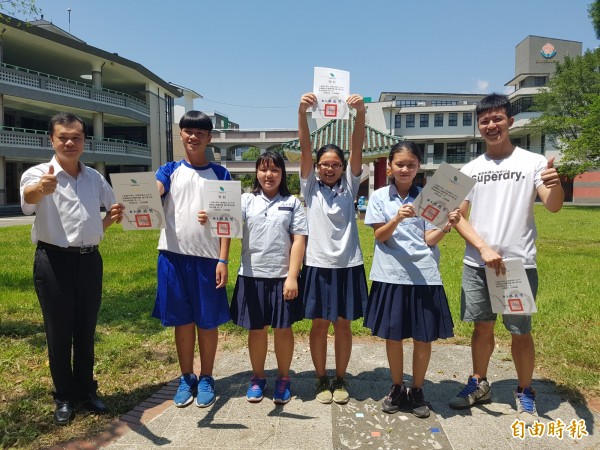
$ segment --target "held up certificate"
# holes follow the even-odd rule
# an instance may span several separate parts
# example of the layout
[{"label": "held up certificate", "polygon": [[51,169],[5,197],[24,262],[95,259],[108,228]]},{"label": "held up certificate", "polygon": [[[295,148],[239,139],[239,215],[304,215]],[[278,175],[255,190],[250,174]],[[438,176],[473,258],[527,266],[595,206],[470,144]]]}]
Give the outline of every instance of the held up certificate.
[{"label": "held up certificate", "polygon": [[317,98],[317,105],[313,107],[312,118],[317,119],[349,119],[349,109],[346,101],[349,95],[350,83],[350,75],[348,71],[319,67],[314,67],[314,76],[313,91]]},{"label": "held up certificate", "polygon": [[137,172],[135,173],[112,173],[110,177],[117,202],[122,203],[124,207],[123,219],[121,223],[124,230],[139,230],[165,228],[164,211],[157,186],[155,174],[152,172]]},{"label": "held up certificate", "polygon": [[241,238],[243,233],[242,224],[241,199],[241,181],[203,180],[202,205],[208,216],[208,225],[210,225],[212,235],[216,237]]},{"label": "held up certificate", "polygon": [[460,205],[477,181],[462,173],[457,169],[446,163],[442,163],[414,201],[417,215],[430,222],[438,228],[442,228],[448,223],[448,213],[456,208]]},{"label": "held up certificate", "polygon": [[506,274],[497,276],[494,268],[485,268],[488,287],[493,312],[499,314],[520,314],[529,315],[538,311],[536,306],[524,267],[523,262],[519,259],[506,259],[504,262],[506,269]]}]

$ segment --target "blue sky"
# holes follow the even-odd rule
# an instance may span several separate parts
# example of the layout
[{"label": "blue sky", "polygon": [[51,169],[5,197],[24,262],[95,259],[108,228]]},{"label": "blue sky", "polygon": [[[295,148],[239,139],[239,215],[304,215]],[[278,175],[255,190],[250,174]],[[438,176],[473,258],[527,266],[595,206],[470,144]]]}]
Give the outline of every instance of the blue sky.
[{"label": "blue sky", "polygon": [[70,32],[87,43],[140,63],[165,80],[192,89],[206,98],[195,101],[195,109],[220,111],[243,128],[296,128],[297,104],[301,94],[312,90],[313,66],[331,67],[350,71],[352,92],[377,99],[382,91],[422,92],[505,92],[504,84],[514,77],[514,48],[528,35],[534,35],[580,41],[585,49],[599,46],[587,13],[588,0],[368,0],[194,0],[36,0],[45,19],[68,31],[70,18],[66,9],[71,8]]}]

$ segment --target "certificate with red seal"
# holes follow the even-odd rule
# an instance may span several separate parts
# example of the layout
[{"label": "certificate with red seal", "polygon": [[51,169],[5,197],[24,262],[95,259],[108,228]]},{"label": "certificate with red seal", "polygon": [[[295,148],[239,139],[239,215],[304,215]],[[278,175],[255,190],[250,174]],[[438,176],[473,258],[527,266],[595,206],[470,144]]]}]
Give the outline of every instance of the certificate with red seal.
[{"label": "certificate with red seal", "polygon": [[141,230],[165,228],[164,213],[156,181],[156,177],[154,172],[136,172],[134,173],[114,173],[110,174],[110,178],[117,202],[124,205],[123,217],[121,224],[124,230]]},{"label": "certificate with red seal", "polygon": [[438,168],[432,177],[428,178],[427,183],[415,200],[414,204],[417,216],[421,217],[434,225],[438,228],[444,228],[448,222],[448,214],[459,206],[465,198],[476,182],[474,179],[462,173],[451,165],[443,162]]},{"label": "certificate with red seal", "polygon": [[201,194],[202,198],[202,205],[208,216],[208,224],[211,229],[211,234],[216,237],[241,238],[243,233],[242,224],[241,199],[241,181],[204,180]]},{"label": "certificate with red seal", "polygon": [[537,310],[532,292],[523,263],[520,259],[505,259],[503,262],[506,268],[506,273],[502,274],[496,275],[495,269],[487,267],[485,269],[489,293],[491,301],[492,311],[497,314],[520,314],[529,315],[538,311]]},{"label": "certificate with red seal", "polygon": [[349,95],[350,85],[350,75],[348,71],[329,68],[315,67],[314,74],[313,91],[317,98],[317,104],[313,106],[312,115],[312,119],[349,119],[349,108],[346,102]]}]

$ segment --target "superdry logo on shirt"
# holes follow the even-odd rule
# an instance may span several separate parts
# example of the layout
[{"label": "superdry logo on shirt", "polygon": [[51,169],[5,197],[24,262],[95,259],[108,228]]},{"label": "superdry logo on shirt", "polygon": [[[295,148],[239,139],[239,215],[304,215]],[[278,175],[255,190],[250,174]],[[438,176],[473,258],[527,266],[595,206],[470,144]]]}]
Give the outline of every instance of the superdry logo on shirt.
[{"label": "superdry logo on shirt", "polygon": [[501,181],[512,180],[519,181],[525,178],[522,174],[522,172],[515,172],[503,170],[501,171],[492,171],[482,172],[478,174],[471,176],[479,183],[487,184],[489,182]]}]

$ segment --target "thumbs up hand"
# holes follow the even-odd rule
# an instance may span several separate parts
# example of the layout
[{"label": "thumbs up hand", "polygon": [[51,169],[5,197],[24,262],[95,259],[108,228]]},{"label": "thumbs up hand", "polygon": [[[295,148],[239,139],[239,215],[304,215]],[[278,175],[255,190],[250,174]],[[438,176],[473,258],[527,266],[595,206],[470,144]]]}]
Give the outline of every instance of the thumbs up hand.
[{"label": "thumbs up hand", "polygon": [[54,193],[56,189],[57,183],[57,179],[55,174],[54,176],[54,169],[53,165],[50,165],[47,173],[43,175],[38,183],[38,191],[44,195],[50,195]]},{"label": "thumbs up hand", "polygon": [[548,161],[546,170],[541,173],[541,178],[545,187],[550,188],[556,186],[560,186],[560,177],[558,173],[554,167],[554,162],[555,158],[553,155]]}]

